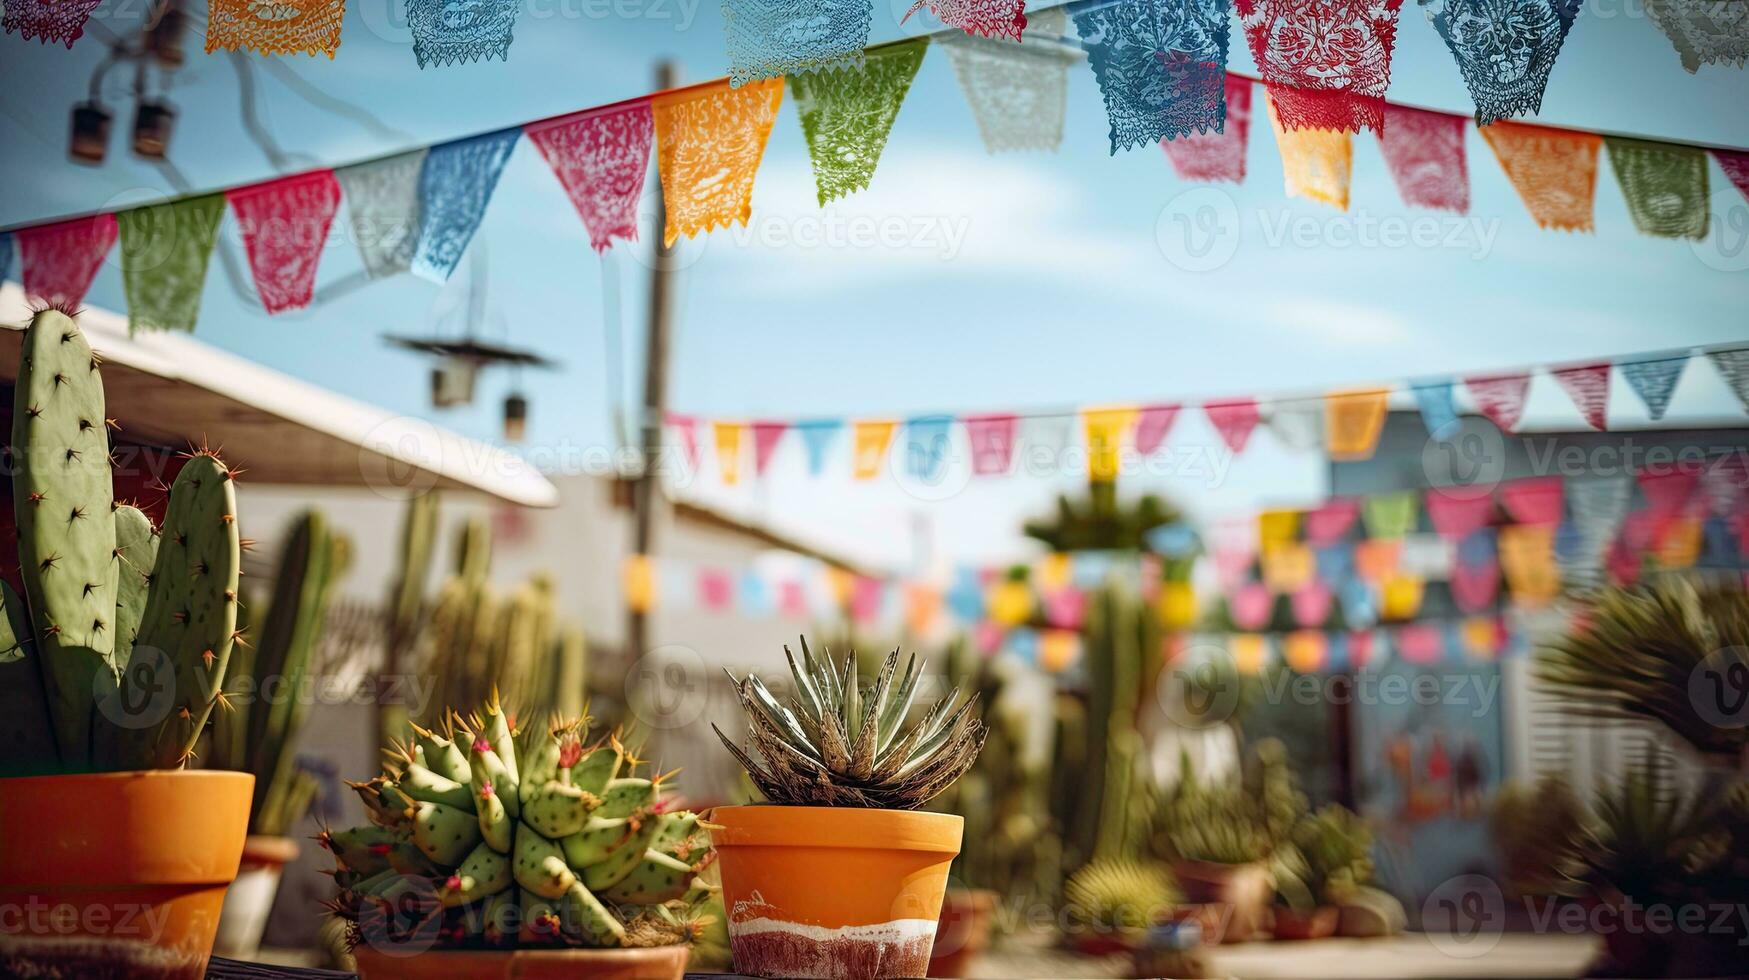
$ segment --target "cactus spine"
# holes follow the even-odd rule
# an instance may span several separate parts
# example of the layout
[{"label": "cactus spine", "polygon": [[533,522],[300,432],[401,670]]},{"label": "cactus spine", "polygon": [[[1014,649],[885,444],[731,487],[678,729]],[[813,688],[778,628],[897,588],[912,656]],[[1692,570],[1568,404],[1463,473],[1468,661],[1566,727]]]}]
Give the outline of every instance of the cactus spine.
[{"label": "cactus spine", "polygon": [[[14,495],[25,608],[7,596],[9,631],[32,642],[11,644],[12,664],[34,664],[5,671],[6,704],[23,704],[33,697],[52,723],[56,753],[51,760],[25,742],[0,746],[0,772],[182,766],[187,761],[216,699],[234,638],[239,550],[231,473],[210,451],[191,453],[170,491],[165,528],[154,555],[150,522],[138,510],[114,504],[100,363],[72,318],[54,309],[35,314],[23,342],[13,421]],[[137,576],[150,558],[150,576],[143,589]],[[140,657],[147,647],[164,656]]]}]

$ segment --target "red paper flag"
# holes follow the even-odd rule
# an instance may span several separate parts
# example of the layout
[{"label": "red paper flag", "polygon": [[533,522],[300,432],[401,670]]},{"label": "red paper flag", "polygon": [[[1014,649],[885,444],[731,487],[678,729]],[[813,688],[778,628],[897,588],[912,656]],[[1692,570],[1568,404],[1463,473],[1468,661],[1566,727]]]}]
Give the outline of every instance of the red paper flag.
[{"label": "red paper flag", "polygon": [[1053,626],[1064,629],[1079,629],[1083,623],[1087,604],[1087,594],[1076,588],[1061,588],[1045,596],[1044,601],[1045,618]]},{"label": "red paper flag", "polygon": [[785,579],[778,584],[778,609],[783,616],[796,619],[806,619],[809,615],[809,611],[805,588],[801,580]]},{"label": "red paper flag", "polygon": [[114,244],[118,234],[118,224],[113,214],[100,214],[93,217],[74,219],[54,224],[23,229],[16,233],[19,247],[23,287],[27,296],[58,306],[78,308],[98,269]]},{"label": "red paper flag", "polygon": [[525,131],[551,167],[581,217],[596,252],[605,252],[615,237],[631,241],[637,240],[637,205],[644,187],[653,135],[653,118],[649,102],[643,101],[606,109],[589,110],[526,126]]},{"label": "red paper flag", "polygon": [[1380,134],[1381,151],[1400,195],[1406,204],[1466,214],[1470,203],[1465,147],[1465,137],[1469,121],[1467,117],[1389,104],[1384,109],[1385,128]]},{"label": "red paper flag", "polygon": [[1251,80],[1228,74],[1225,83],[1226,116],[1222,132],[1192,133],[1173,139],[1161,139],[1161,145],[1178,177],[1184,180],[1205,183],[1224,181],[1242,184],[1245,174],[1245,159],[1252,102]]},{"label": "red paper flag", "polygon": [[1509,375],[1476,377],[1465,379],[1466,388],[1482,413],[1504,431],[1509,433],[1514,431],[1520,420],[1526,403],[1530,379],[1529,373]]},{"label": "red paper flag", "polygon": [[866,626],[872,624],[879,615],[884,597],[886,585],[884,580],[872,576],[855,576],[851,599],[851,617],[857,624]]},{"label": "red paper flag", "polygon": [[754,421],[752,425],[755,455],[755,476],[763,475],[777,446],[787,429],[787,423],[782,421]]},{"label": "red paper flag", "polygon": [[1551,371],[1552,376],[1568,394],[1587,422],[1593,429],[1604,430],[1607,426],[1607,414],[1610,384],[1610,365],[1606,362],[1558,369]]},{"label": "red paper flag", "polygon": [[1148,455],[1159,449],[1172,426],[1180,409],[1178,404],[1143,406],[1138,413],[1134,435],[1135,448],[1139,454]]},{"label": "red paper flag", "polygon": [[1332,498],[1319,507],[1306,513],[1304,521],[1306,540],[1314,546],[1326,546],[1343,537],[1352,526],[1359,512],[1359,500],[1351,498]]},{"label": "red paper flag", "polygon": [[977,475],[1001,475],[1007,473],[1012,463],[1018,417],[1010,414],[969,415],[962,420],[966,428],[973,458],[973,472]]},{"label": "red paper flag", "polygon": [[229,191],[226,197],[235,214],[257,290],[264,308],[270,314],[306,308],[311,301],[317,269],[341,195],[341,188],[331,169],[286,177]]},{"label": "red paper flag", "polygon": [[1375,633],[1371,630],[1357,630],[1347,633],[1346,649],[1348,666],[1355,671],[1363,668],[1372,660],[1375,643]]},{"label": "red paper flag", "polygon": [[1713,150],[1713,155],[1731,182],[1745,197],[1749,199],[1749,153],[1736,151],[1720,150]]},{"label": "red paper flag", "polygon": [[1235,453],[1242,452],[1260,417],[1258,404],[1255,399],[1246,398],[1235,400],[1205,403],[1203,407],[1205,414],[1225,443]]},{"label": "red paper flag", "polygon": [[1699,486],[1700,472],[1696,466],[1671,465],[1642,470],[1636,473],[1636,478],[1648,507],[1642,513],[1649,514],[1650,530],[1653,535],[1667,522],[1685,512]]},{"label": "red paper flag", "polygon": [[1564,481],[1560,476],[1519,479],[1502,484],[1500,488],[1501,499],[1506,511],[1516,523],[1545,526],[1560,524],[1564,503]]},{"label": "red paper flag", "polygon": [[1325,0],[1316,4],[1297,0],[1236,0],[1235,8],[1284,130],[1311,129],[1357,132],[1363,128],[1381,129],[1397,17],[1402,0]]},{"label": "red paper flag", "polygon": [[696,471],[700,460],[700,448],[697,431],[697,421],[693,416],[670,413],[666,417],[667,424],[678,432],[684,454],[689,470]]},{"label": "red paper flag", "polygon": [[1488,524],[1493,512],[1493,502],[1490,496],[1474,496],[1449,494],[1438,488],[1427,490],[1424,496],[1424,504],[1436,532],[1447,539],[1461,539]]}]

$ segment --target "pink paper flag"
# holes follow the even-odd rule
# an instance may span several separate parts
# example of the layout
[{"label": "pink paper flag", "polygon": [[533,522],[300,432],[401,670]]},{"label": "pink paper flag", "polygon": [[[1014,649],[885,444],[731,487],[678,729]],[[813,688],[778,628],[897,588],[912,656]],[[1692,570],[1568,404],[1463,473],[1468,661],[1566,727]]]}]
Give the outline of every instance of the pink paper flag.
[{"label": "pink paper flag", "polygon": [[1304,520],[1306,540],[1312,545],[1322,547],[1333,543],[1347,534],[1359,513],[1359,500],[1352,498],[1332,498],[1319,507],[1306,513]]},{"label": "pink paper flag", "polygon": [[1713,150],[1713,155],[1731,182],[1745,197],[1749,199],[1749,153],[1725,150]]},{"label": "pink paper flag", "polygon": [[1424,504],[1436,532],[1446,539],[1461,539],[1488,524],[1493,512],[1493,500],[1488,496],[1471,497],[1449,494],[1435,487],[1425,493]]},{"label": "pink paper flag", "polygon": [[1465,150],[1465,137],[1469,121],[1468,117],[1387,104],[1384,111],[1385,127],[1380,134],[1381,150],[1400,195],[1406,204],[1466,214],[1469,206],[1469,189]]},{"label": "pink paper flag", "polygon": [[238,222],[249,263],[262,305],[270,315],[307,307],[311,301],[317,269],[341,195],[341,188],[331,169],[286,177],[229,191],[226,196]]},{"label": "pink paper flag", "polygon": [[1653,534],[1667,522],[1685,512],[1699,486],[1701,471],[1696,467],[1677,464],[1646,469],[1636,473],[1636,478],[1647,505],[1646,511],[1637,513],[1648,513]]},{"label": "pink paper flag", "polygon": [[1205,403],[1203,407],[1205,414],[1225,443],[1235,454],[1243,451],[1250,435],[1258,423],[1260,416],[1256,399],[1247,398],[1228,401]]},{"label": "pink paper flag", "polygon": [[971,448],[973,459],[973,472],[977,475],[1001,475],[1007,473],[1012,463],[1018,417],[1011,414],[970,415],[963,418]]},{"label": "pink paper flag", "polygon": [[1644,549],[1632,547],[1626,540],[1620,540],[1611,548],[1607,562],[1610,579],[1616,585],[1625,587],[1635,584],[1643,571],[1644,559]]},{"label": "pink paper flag", "polygon": [[1347,661],[1350,669],[1357,670],[1364,668],[1372,659],[1375,645],[1375,633],[1371,630],[1357,630],[1348,632],[1346,645]]},{"label": "pink paper flag", "polygon": [[730,574],[724,570],[713,568],[701,568],[698,573],[697,586],[700,604],[705,609],[714,612],[722,612],[728,610],[732,602],[733,588],[733,580]]},{"label": "pink paper flag", "polygon": [[786,617],[798,619],[805,619],[809,617],[808,601],[804,585],[799,579],[785,579],[778,584],[778,607],[780,614]]},{"label": "pink paper flag", "polygon": [[1410,623],[1393,628],[1392,637],[1399,658],[1408,664],[1423,665],[1437,663],[1443,651],[1443,630],[1435,623]]},{"label": "pink paper flag", "polygon": [[751,426],[754,438],[755,462],[755,476],[763,475],[782,437],[787,430],[787,423],[782,421],[754,421]]},{"label": "pink paper flag", "polygon": [[1566,391],[1589,425],[1595,430],[1604,430],[1607,426],[1607,414],[1610,384],[1610,365],[1604,362],[1552,370],[1551,374],[1560,386]]},{"label": "pink paper flag", "polygon": [[1453,566],[1449,583],[1454,602],[1464,613],[1476,613],[1493,607],[1498,597],[1500,577],[1497,563],[1492,561],[1470,564],[1459,563]]},{"label": "pink paper flag", "polygon": [[679,434],[682,448],[689,470],[696,471],[700,460],[700,449],[697,430],[697,420],[692,416],[673,413],[667,413],[666,423]]},{"label": "pink paper flag", "polygon": [[118,224],[113,214],[101,214],[91,217],[74,219],[54,224],[23,229],[16,233],[20,255],[22,283],[27,296],[58,306],[78,308],[95,275],[118,237]]},{"label": "pink paper flag", "polygon": [[1148,455],[1159,449],[1172,426],[1180,409],[1178,404],[1144,406],[1139,410],[1134,435],[1135,448],[1139,454]]},{"label": "pink paper flag", "polygon": [[854,578],[851,600],[851,617],[857,624],[865,626],[872,624],[879,615],[885,594],[886,582],[879,578],[859,575]]},{"label": "pink paper flag", "polygon": [[1514,521],[1521,524],[1544,526],[1559,524],[1562,518],[1564,502],[1564,481],[1560,476],[1526,478],[1507,482],[1500,486],[1501,499],[1505,509]]},{"label": "pink paper flag", "polygon": [[1075,588],[1061,588],[1045,596],[1044,601],[1044,611],[1046,620],[1053,626],[1064,629],[1079,629],[1084,621],[1087,602],[1087,593]]},{"label": "pink paper flag", "polygon": [[589,110],[526,126],[525,130],[555,173],[582,218],[596,252],[605,252],[615,237],[631,241],[637,240],[637,206],[645,181],[653,135],[653,118],[649,102],[643,101],[606,109]]},{"label": "pink paper flag", "polygon": [[1230,74],[1225,81],[1226,117],[1222,132],[1193,133],[1173,139],[1161,139],[1161,145],[1178,177],[1187,181],[1206,183],[1224,181],[1242,184],[1245,174],[1245,158],[1252,101],[1251,80]]},{"label": "pink paper flag", "polygon": [[1268,622],[1274,607],[1274,596],[1266,586],[1260,583],[1251,583],[1242,586],[1232,593],[1230,599],[1230,612],[1232,620],[1240,629],[1249,631],[1260,629]]},{"label": "pink paper flag", "polygon": [[1314,582],[1292,595],[1291,602],[1296,623],[1303,627],[1317,627],[1325,623],[1329,616],[1334,594],[1328,586],[1320,582]]},{"label": "pink paper flag", "polygon": [[1530,380],[1529,373],[1523,374],[1466,378],[1465,385],[1480,411],[1505,432],[1513,432],[1520,421],[1527,397]]}]

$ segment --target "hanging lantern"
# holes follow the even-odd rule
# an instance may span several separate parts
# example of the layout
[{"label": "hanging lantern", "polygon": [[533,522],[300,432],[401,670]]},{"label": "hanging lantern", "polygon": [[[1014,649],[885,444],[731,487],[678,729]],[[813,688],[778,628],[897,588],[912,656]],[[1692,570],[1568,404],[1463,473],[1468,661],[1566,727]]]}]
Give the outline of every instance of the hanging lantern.
[{"label": "hanging lantern", "polygon": [[106,155],[113,119],[113,114],[94,100],[73,107],[69,154],[74,161],[92,164],[101,164]]},{"label": "hanging lantern", "polygon": [[437,408],[447,408],[471,404],[473,397],[478,364],[468,359],[452,357],[443,359],[431,371],[431,397],[433,406]]},{"label": "hanging lantern", "polygon": [[511,442],[522,442],[526,434],[528,408],[527,398],[518,392],[514,392],[505,399],[503,411],[503,432],[505,440]]},{"label": "hanging lantern", "polygon": [[133,125],[132,144],[135,155],[152,159],[160,159],[165,156],[175,118],[175,110],[166,102],[142,99],[137,106]]},{"label": "hanging lantern", "polygon": [[146,29],[145,46],[160,66],[173,69],[181,67],[185,60],[183,42],[188,20],[186,13],[175,3],[165,3],[157,19]]}]

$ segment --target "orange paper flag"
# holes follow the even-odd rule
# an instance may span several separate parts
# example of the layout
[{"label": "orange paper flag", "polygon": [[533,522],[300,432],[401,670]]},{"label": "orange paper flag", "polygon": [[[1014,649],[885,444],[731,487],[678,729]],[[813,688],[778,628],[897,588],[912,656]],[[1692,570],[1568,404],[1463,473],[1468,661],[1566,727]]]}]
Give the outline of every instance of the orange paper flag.
[{"label": "orange paper flag", "polygon": [[1354,563],[1357,574],[1364,581],[1376,584],[1382,583],[1388,576],[1395,574],[1400,562],[1403,539],[1367,539],[1356,543],[1354,550]]},{"label": "orange paper flag", "polygon": [[652,101],[660,176],[666,212],[665,243],[671,245],[680,237],[748,221],[755,176],[782,99],[783,79],[775,78],[731,88],[727,79],[709,87],[656,96]]},{"label": "orange paper flag", "polygon": [[1058,673],[1073,665],[1079,658],[1081,647],[1079,633],[1067,630],[1043,630],[1039,636],[1038,655],[1039,666],[1047,672]]},{"label": "orange paper flag", "polygon": [[1599,135],[1522,123],[1502,121],[1479,128],[1535,221],[1542,227],[1573,231],[1593,231],[1593,205],[1598,155],[1602,140]]},{"label": "orange paper flag", "polygon": [[1522,606],[1537,608],[1547,605],[1561,590],[1561,576],[1553,554],[1554,527],[1550,526],[1517,524],[1501,527],[1497,537],[1500,563],[1514,601]]},{"label": "orange paper flag", "polygon": [[655,599],[655,582],[654,571],[650,559],[643,555],[631,555],[626,558],[622,573],[623,587],[627,607],[634,612],[647,612],[653,607]]},{"label": "orange paper flag", "polygon": [[1256,675],[1261,673],[1267,657],[1266,638],[1260,634],[1243,634],[1232,634],[1229,638],[1229,647],[1237,672],[1242,675]]},{"label": "orange paper flag", "polygon": [[853,476],[859,480],[873,479],[881,473],[897,423],[891,420],[857,421],[853,428]]},{"label": "orange paper flag", "polygon": [[1087,448],[1089,480],[1109,483],[1118,477],[1122,445],[1125,433],[1133,426],[1138,410],[1131,408],[1086,409],[1082,414]]},{"label": "orange paper flag", "polygon": [[1315,577],[1315,554],[1309,546],[1301,543],[1291,542],[1275,544],[1262,551],[1260,557],[1262,576],[1270,591],[1277,594],[1291,594],[1305,588]]},{"label": "orange paper flag", "polygon": [[733,422],[714,422],[713,431],[716,454],[721,481],[726,485],[735,485],[738,481],[740,462],[740,449],[744,424]]},{"label": "orange paper flag", "polygon": [[267,4],[254,0],[209,0],[205,51],[249,49],[264,55],[307,54],[322,53],[333,59],[340,43],[346,0],[312,0],[308,2]]},{"label": "orange paper flag", "polygon": [[1300,630],[1287,634],[1284,644],[1284,659],[1292,669],[1303,674],[1320,670],[1326,663],[1328,647],[1328,635],[1320,630]]},{"label": "orange paper flag", "polygon": [[1388,391],[1383,389],[1334,391],[1325,396],[1326,445],[1329,456],[1334,460],[1365,460],[1373,455],[1387,413]]},{"label": "orange paper flag", "polygon": [[937,621],[942,599],[940,591],[930,586],[921,584],[908,584],[904,590],[907,628],[914,637],[922,637],[928,635]]},{"label": "orange paper flag", "polygon": [[1301,196],[1345,211],[1348,204],[1352,157],[1351,133],[1312,129],[1283,130],[1275,106],[1266,93],[1265,102],[1276,137],[1283,168],[1286,192],[1291,196]]}]

